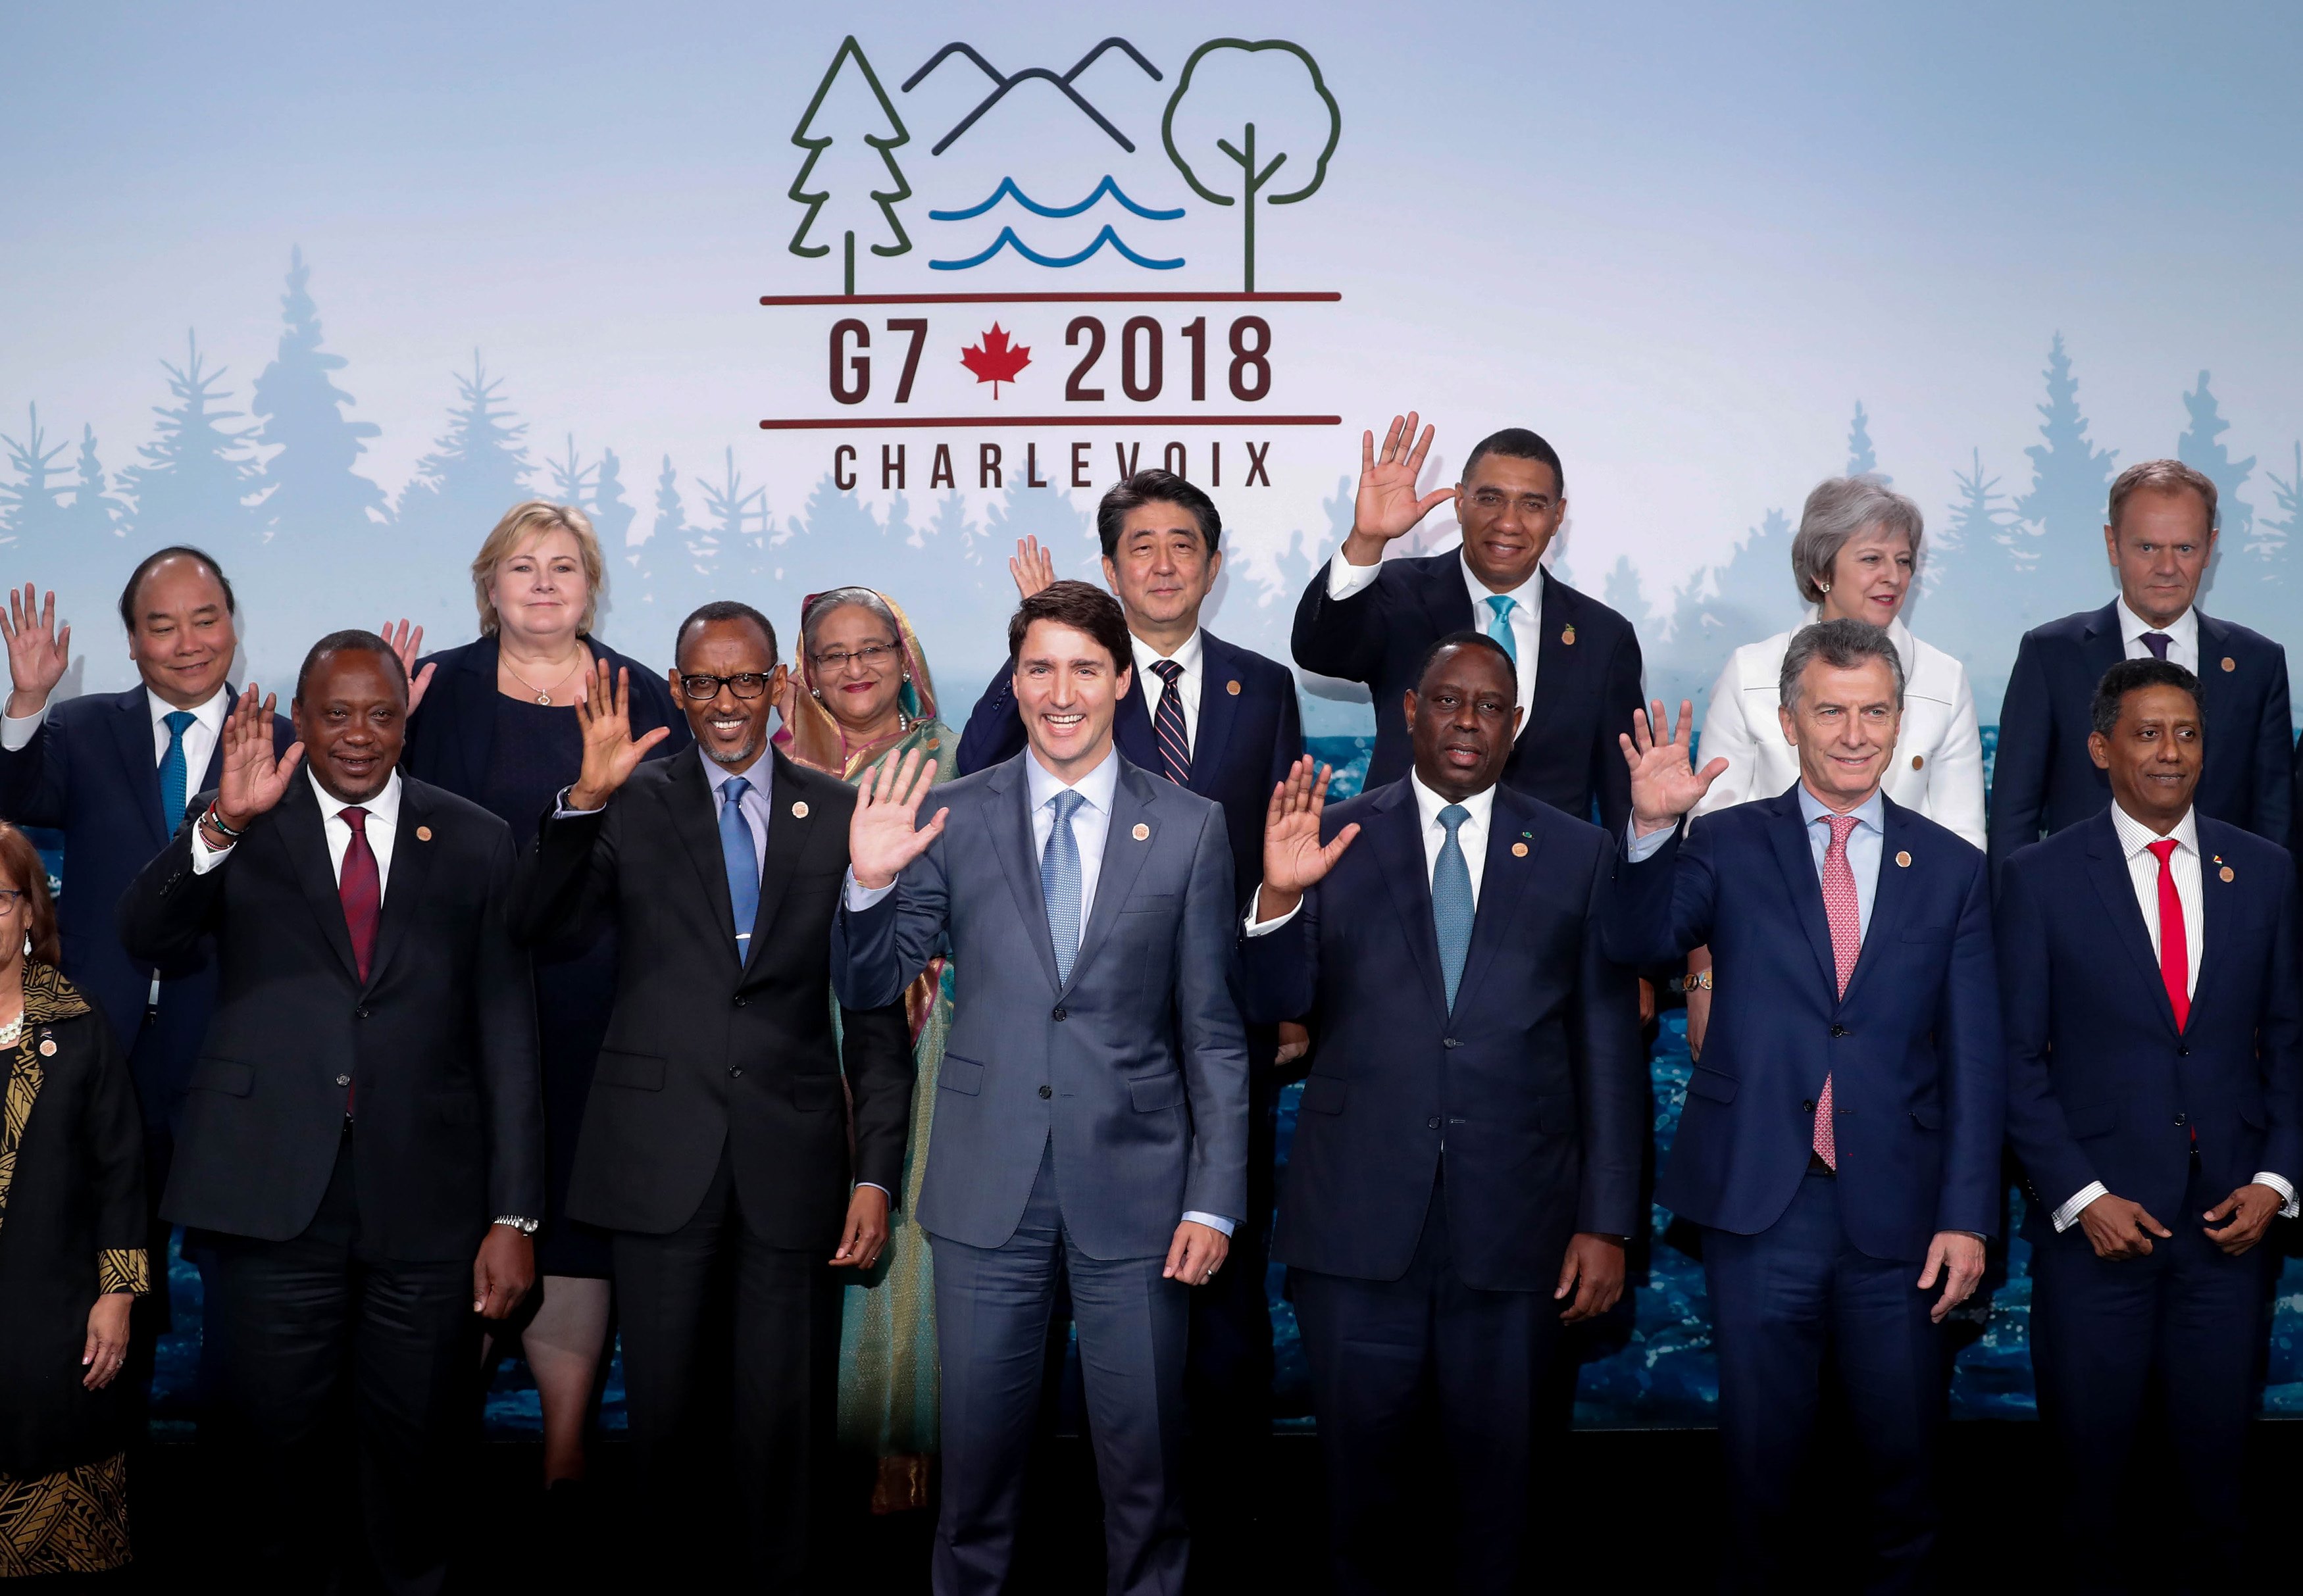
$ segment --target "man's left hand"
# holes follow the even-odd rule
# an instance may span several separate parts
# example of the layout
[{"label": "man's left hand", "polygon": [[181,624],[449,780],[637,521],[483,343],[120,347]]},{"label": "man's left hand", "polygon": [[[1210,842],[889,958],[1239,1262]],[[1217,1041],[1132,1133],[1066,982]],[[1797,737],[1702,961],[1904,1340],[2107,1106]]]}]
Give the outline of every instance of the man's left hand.
[{"label": "man's left hand", "polygon": [[1188,1219],[1178,1223],[1163,1270],[1163,1278],[1179,1280],[1191,1287],[1210,1284],[1227,1256],[1229,1239],[1220,1231]]},{"label": "man's left hand", "polygon": [[420,657],[424,629],[403,617],[396,623],[384,626],[379,634],[401,661],[408,684],[408,710],[411,715],[421,704],[436,668],[436,664],[426,664],[419,672],[416,665]]},{"label": "man's left hand", "polygon": [[1974,1291],[1986,1266],[1984,1242],[1969,1233],[1942,1231],[1934,1236],[1918,1286],[1923,1292],[1933,1288],[1939,1273],[1944,1277],[1944,1293],[1930,1311],[1931,1321],[1939,1323]]},{"label": "man's left hand", "polygon": [[482,1242],[473,1269],[474,1312],[485,1318],[500,1321],[509,1316],[531,1289],[536,1277],[532,1239],[514,1226],[492,1223]]},{"label": "man's left hand", "polygon": [[863,1272],[873,1266],[886,1245],[889,1234],[889,1194],[875,1186],[859,1183],[852,1193],[840,1244],[830,1262],[834,1267],[854,1267]]},{"label": "man's left hand", "polygon": [[2226,1255],[2237,1256],[2249,1250],[2262,1239],[2273,1218],[2277,1217],[2284,1203],[2273,1188],[2251,1182],[2234,1190],[2227,1198],[2205,1213],[2206,1232]]},{"label": "man's left hand", "polygon": [[1573,1323],[1606,1314],[1622,1296],[1625,1277],[1624,1243],[1621,1239],[1595,1233],[1576,1233],[1570,1239],[1555,1293],[1555,1300],[1573,1299],[1561,1315],[1562,1323]]}]

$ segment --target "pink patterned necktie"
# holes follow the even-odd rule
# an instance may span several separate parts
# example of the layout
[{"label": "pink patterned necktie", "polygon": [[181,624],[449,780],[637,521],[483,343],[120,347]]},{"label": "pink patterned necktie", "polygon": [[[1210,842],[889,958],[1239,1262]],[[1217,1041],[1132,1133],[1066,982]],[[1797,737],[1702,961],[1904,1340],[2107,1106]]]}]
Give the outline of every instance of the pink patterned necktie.
[{"label": "pink patterned necktie", "polygon": [[[1822,869],[1822,893],[1831,935],[1835,965],[1837,995],[1843,997],[1860,953],[1861,937],[1859,898],[1847,855],[1847,842],[1859,819],[1854,815],[1831,815],[1825,817],[1832,831]],[[1835,1172],[1836,1163],[1833,1080],[1828,1074],[1817,1103],[1812,1143],[1815,1155]]]}]

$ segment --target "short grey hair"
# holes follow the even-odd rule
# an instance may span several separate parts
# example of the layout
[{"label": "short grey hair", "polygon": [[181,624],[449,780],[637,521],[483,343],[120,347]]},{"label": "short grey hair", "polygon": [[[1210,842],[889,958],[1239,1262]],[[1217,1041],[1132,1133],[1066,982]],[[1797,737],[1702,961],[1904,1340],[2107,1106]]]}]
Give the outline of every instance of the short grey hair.
[{"label": "short grey hair", "polygon": [[1833,669],[1852,669],[1873,659],[1884,659],[1889,667],[1900,710],[1906,682],[1902,663],[1892,638],[1885,630],[1862,621],[1843,618],[1810,624],[1795,634],[1786,650],[1779,673],[1779,699],[1784,707],[1795,712],[1806,668],[1818,659]]},{"label": "short grey hair", "polygon": [[852,606],[865,609],[887,625],[891,640],[900,648],[903,643],[903,632],[887,601],[875,591],[864,586],[845,586],[821,592],[807,602],[801,617],[802,648],[811,653],[820,624],[839,608]]},{"label": "short grey hair", "polygon": [[1923,540],[1923,516],[1913,500],[1892,490],[1882,477],[1868,474],[1829,479],[1818,484],[1807,497],[1790,554],[1798,591],[1808,603],[1819,604],[1839,553],[1852,539],[1874,525],[1890,533],[1901,532],[1908,538],[1915,572],[1920,560]]}]

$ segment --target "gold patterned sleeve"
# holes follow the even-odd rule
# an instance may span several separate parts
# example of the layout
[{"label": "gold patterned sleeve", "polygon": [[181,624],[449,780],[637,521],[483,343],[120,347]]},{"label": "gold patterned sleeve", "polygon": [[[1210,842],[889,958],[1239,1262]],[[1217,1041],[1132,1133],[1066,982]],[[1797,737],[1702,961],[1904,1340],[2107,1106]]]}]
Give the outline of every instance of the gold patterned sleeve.
[{"label": "gold patterned sleeve", "polygon": [[99,1294],[124,1293],[148,1294],[151,1289],[148,1253],[143,1248],[105,1249],[97,1254]]}]

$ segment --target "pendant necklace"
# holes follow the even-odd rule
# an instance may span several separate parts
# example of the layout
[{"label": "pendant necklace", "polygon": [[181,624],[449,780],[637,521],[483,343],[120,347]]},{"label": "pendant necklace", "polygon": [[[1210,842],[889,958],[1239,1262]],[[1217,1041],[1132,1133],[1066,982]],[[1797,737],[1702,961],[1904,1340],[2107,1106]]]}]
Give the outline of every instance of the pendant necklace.
[{"label": "pendant necklace", "polygon": [[506,674],[511,675],[516,682],[535,694],[534,702],[541,706],[550,707],[553,702],[553,694],[581,668],[580,665],[572,667],[548,690],[538,689],[511,668],[500,653],[500,665]]}]

